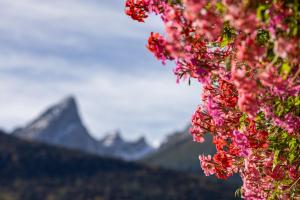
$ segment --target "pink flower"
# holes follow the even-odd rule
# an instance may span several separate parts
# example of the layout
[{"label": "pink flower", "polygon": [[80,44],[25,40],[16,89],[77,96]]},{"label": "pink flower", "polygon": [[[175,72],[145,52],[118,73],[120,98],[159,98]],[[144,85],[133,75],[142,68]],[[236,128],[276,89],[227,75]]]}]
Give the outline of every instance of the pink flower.
[{"label": "pink flower", "polygon": [[274,47],[274,51],[276,54],[284,59],[288,58],[290,59],[292,63],[299,63],[300,58],[299,57],[300,49],[298,40],[293,38],[292,39],[290,38],[279,37],[275,42]]},{"label": "pink flower", "polygon": [[245,68],[238,69],[237,67],[237,63],[236,62],[232,62],[232,67],[231,71],[232,77],[231,77],[233,82],[237,88],[239,95],[238,101],[238,105],[241,111],[246,112],[251,118],[255,117],[256,114],[258,110],[258,106],[257,95],[259,91],[256,80],[252,77],[248,75]]},{"label": "pink flower", "polygon": [[[171,1],[151,0],[127,0],[126,11],[133,19],[143,22],[150,12],[159,15],[165,26],[165,37],[152,32],[147,47],[154,55],[164,63],[167,59],[175,61],[176,66],[174,73],[178,79],[195,79],[203,86],[202,102],[192,117],[192,124],[190,132],[196,142],[204,142],[204,135],[208,133],[213,136],[217,151],[214,156],[199,155],[200,162],[205,174],[210,175],[215,174],[218,178],[226,179],[234,173],[239,173],[243,180],[242,197],[248,200],[262,200],[271,198],[274,193],[278,199],[291,199],[291,191],[286,183],[297,180],[299,174],[297,170],[300,162],[298,156],[291,164],[288,156],[289,146],[288,140],[274,141],[272,135],[286,135],[285,130],[290,134],[285,136],[300,140],[300,119],[297,107],[298,100],[291,103],[286,100],[295,99],[300,93],[300,58],[299,31],[296,26],[298,21],[296,1],[285,2],[224,0],[220,1],[196,0]],[[274,163],[275,149],[280,150],[280,154]],[[284,111],[280,116],[277,111],[277,107]]]},{"label": "pink flower", "polygon": [[233,133],[234,138],[233,139],[235,146],[238,147],[239,151],[239,156],[245,157],[249,155],[250,151],[250,145],[247,137],[242,133],[236,130],[234,130]]},{"label": "pink flower", "polygon": [[214,120],[215,125],[220,126],[222,126],[223,125],[225,121],[224,120],[224,115],[225,115],[222,111],[221,109],[215,101],[214,103],[214,100],[210,97],[209,97],[206,102],[207,103],[206,105],[206,109],[208,113],[212,118],[213,122]]},{"label": "pink flower", "polygon": [[212,158],[209,154],[208,156],[200,155],[199,158],[201,165],[202,169],[203,169],[206,176],[212,175],[216,172],[215,171],[214,165],[212,161]]}]

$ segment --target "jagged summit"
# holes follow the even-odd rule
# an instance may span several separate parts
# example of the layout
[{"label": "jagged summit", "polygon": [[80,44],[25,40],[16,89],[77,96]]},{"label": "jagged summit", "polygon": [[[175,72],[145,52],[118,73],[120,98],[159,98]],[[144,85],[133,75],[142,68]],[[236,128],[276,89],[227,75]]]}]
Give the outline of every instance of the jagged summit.
[{"label": "jagged summit", "polygon": [[142,138],[139,140],[132,142],[125,141],[122,137],[120,131],[115,131],[107,135],[102,139],[98,140],[94,139],[83,124],[79,114],[77,104],[75,99],[73,96],[69,96],[45,110],[42,114],[22,128],[16,129],[13,134],[24,139],[41,141],[42,142],[81,150],[104,156],[122,158],[128,160],[134,160],[140,158],[153,150],[153,148]]},{"label": "jagged summit", "polygon": [[57,106],[61,106],[60,107],[65,109],[72,108],[76,108],[77,110],[77,104],[76,100],[74,96],[67,96],[67,97],[61,100],[57,105]]},{"label": "jagged summit", "polygon": [[[79,115],[77,106],[76,101],[74,97],[71,96],[64,99],[57,104],[54,105],[49,108],[45,111],[38,117],[30,123],[28,124],[27,129],[27,136],[30,137],[34,137],[34,135],[30,136],[28,134],[29,129],[35,130],[34,132],[39,133],[36,131],[41,130],[47,128],[51,123],[55,123],[61,120],[65,123],[66,122],[70,122],[78,124],[78,123],[81,124],[81,120]],[[23,132],[19,132],[25,134],[24,130]]]},{"label": "jagged summit", "polygon": [[142,137],[139,139],[135,141],[125,141],[122,136],[120,131],[115,131],[111,133],[110,133],[103,137],[99,142],[103,146],[105,147],[104,151],[104,155],[110,154],[115,156],[116,157],[121,157],[125,159],[126,160],[135,160],[139,159],[147,154],[148,154],[154,150],[154,148],[149,145],[146,141],[144,137]]},{"label": "jagged summit", "polygon": [[15,130],[14,134],[20,137],[27,139],[37,140],[48,143],[58,145],[79,149],[85,150],[93,153],[97,152],[97,143],[89,134],[86,128],[82,123],[78,110],[75,98],[70,96],[57,103],[49,108],[38,117],[23,128]]},{"label": "jagged summit", "polygon": [[119,130],[118,130],[116,131],[115,131],[111,133],[109,133],[103,137],[100,141],[104,146],[108,147],[121,144],[125,143],[125,141],[123,139]]},{"label": "jagged summit", "polygon": [[120,131],[119,130],[115,130],[117,131],[110,132],[105,135],[100,141],[104,146],[108,147],[118,145],[123,145],[124,143],[128,143],[134,145],[142,145],[149,146],[149,145],[145,137],[143,136],[142,136],[136,140],[132,141],[126,141],[123,137]]}]

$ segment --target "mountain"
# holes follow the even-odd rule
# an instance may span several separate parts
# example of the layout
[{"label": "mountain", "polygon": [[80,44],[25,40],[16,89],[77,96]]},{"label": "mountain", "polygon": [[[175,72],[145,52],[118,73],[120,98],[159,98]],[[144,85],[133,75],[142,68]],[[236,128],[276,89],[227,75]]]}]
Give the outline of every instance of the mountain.
[{"label": "mountain", "polygon": [[76,102],[73,97],[67,97],[59,103],[51,107],[41,114],[38,118],[34,120],[25,127],[15,130],[13,134],[24,139],[35,140],[51,144],[72,148],[78,149],[93,153],[98,153],[98,145],[96,140],[91,137],[86,128],[83,124],[80,118],[78,111]]},{"label": "mountain", "polygon": [[149,163],[156,165],[162,166],[167,168],[185,171],[189,171],[198,172],[201,170],[200,163],[198,158],[200,154],[214,154],[216,150],[215,149],[214,145],[212,145],[212,139],[210,135],[205,135],[205,142],[200,144],[193,141],[193,139],[188,130],[190,128],[188,127],[183,130],[173,133],[166,137],[164,141],[158,149],[158,150],[146,156],[142,160],[142,162]]},{"label": "mountain", "polygon": [[[154,152],[142,158],[139,162],[150,164],[156,166],[161,166],[168,169],[178,170],[182,171],[195,173],[204,176],[204,172],[202,170],[200,166],[200,162],[198,158],[200,154],[209,155],[207,154],[213,155],[216,151],[215,147],[212,140],[212,136],[209,134],[204,135],[205,143],[200,143],[194,142],[192,137],[189,132],[189,127],[188,127],[181,131],[178,131],[169,135],[158,149]],[[240,177],[238,175],[234,175],[234,176],[228,179],[224,184],[232,184],[237,186],[242,184]],[[225,182],[218,179],[214,176],[209,176],[209,180],[219,182]]]},{"label": "mountain", "polygon": [[140,159],[154,151],[154,148],[153,148],[147,143],[145,138],[143,137],[137,140],[132,142],[128,142],[123,139],[119,131],[115,132],[107,135],[102,138],[99,142],[105,147],[103,155],[107,155],[109,154],[114,157],[120,157],[126,160],[135,160]]},{"label": "mountain", "polygon": [[94,139],[89,133],[87,129],[83,124],[79,114],[77,105],[74,97],[67,97],[57,104],[52,106],[23,128],[16,129],[12,134],[18,137],[29,140],[34,140],[50,144],[76,149],[82,150],[87,152],[104,156],[122,158],[128,160],[132,160],[139,159],[149,153],[154,149],[149,145],[148,145],[144,139],[140,139],[134,142],[130,142],[124,141],[119,134],[117,138],[114,134],[106,136],[103,139],[99,140]]},{"label": "mountain", "polygon": [[175,171],[165,170],[160,168],[148,167],[140,164],[109,158],[103,158],[98,156],[64,148],[31,141],[18,139],[13,136],[0,133],[0,199],[6,200],[38,200],[42,199],[49,200],[109,200],[122,199],[126,200],[147,199],[162,199],[166,200],[171,199],[187,199],[191,200],[196,199],[202,200],[211,199],[211,200],[234,199],[234,188],[227,185],[214,183],[202,177]]}]

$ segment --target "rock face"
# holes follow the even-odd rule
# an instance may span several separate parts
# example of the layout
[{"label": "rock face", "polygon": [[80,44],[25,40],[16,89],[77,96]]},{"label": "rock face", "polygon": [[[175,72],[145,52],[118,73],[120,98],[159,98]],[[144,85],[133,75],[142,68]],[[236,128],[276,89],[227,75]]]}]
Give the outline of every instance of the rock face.
[{"label": "rock face", "polygon": [[86,128],[83,124],[79,114],[76,102],[74,97],[67,97],[59,103],[49,108],[36,119],[23,128],[19,128],[12,133],[18,137],[29,140],[34,140],[50,144],[62,146],[69,148],[77,149],[96,154],[111,157],[115,157],[130,160],[138,159],[145,155],[153,150],[146,142],[144,139],[133,142],[127,142],[123,140],[119,132],[109,135],[98,141],[91,136]]},{"label": "rock face", "polygon": [[110,154],[115,157],[121,157],[125,159],[126,160],[135,160],[140,159],[146,155],[147,155],[155,150],[152,147],[148,145],[144,137],[142,137],[136,141],[130,142],[126,142],[122,137],[119,131],[116,131],[116,132],[106,135],[103,139],[99,141],[104,148],[103,149],[103,155],[107,155]]},{"label": "rock face", "polygon": [[166,168],[192,172],[200,172],[200,163],[198,158],[200,154],[215,154],[215,149],[212,143],[212,139],[210,135],[206,135],[205,138],[206,142],[201,144],[194,142],[192,137],[188,131],[189,127],[188,127],[183,130],[175,132],[166,137],[164,141],[158,149],[158,150],[146,156],[142,160],[142,162],[149,163],[156,165],[162,166]]},{"label": "rock face", "polygon": [[93,153],[97,153],[97,142],[89,135],[88,131],[83,124],[80,118],[77,107],[75,99],[72,97],[68,97],[56,105],[53,106],[48,109],[37,118],[30,123],[24,128],[18,129],[14,132],[14,135],[25,139],[41,141],[50,144],[58,145],[70,148],[74,148],[82,150]]}]

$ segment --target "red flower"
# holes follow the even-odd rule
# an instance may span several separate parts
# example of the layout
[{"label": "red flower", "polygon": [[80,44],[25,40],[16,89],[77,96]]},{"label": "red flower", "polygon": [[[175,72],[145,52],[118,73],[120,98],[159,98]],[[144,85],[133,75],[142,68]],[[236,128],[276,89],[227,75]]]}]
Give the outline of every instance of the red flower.
[{"label": "red flower", "polygon": [[[274,131],[279,135],[286,131],[295,139],[299,140],[299,125],[298,98],[300,89],[299,48],[298,12],[297,1],[278,1],[271,3],[267,1],[250,1],[224,0],[220,1],[196,0],[126,0],[126,13],[136,20],[143,22],[148,13],[159,15],[163,21],[165,29],[165,38],[157,33],[151,33],[147,47],[156,57],[164,62],[168,60],[175,60],[176,66],[174,72],[178,79],[195,79],[203,85],[202,101],[192,118],[192,126],[190,131],[195,141],[203,143],[205,134],[209,133],[213,135],[217,151],[213,158],[209,156],[200,156],[201,165],[206,175],[215,174],[218,178],[226,179],[234,173],[239,173],[243,179],[242,198],[249,199],[290,199],[292,190],[286,184],[292,180],[294,189],[299,186],[299,157],[293,158],[293,164],[289,160],[289,147],[294,147],[297,143],[286,143],[291,140],[275,141],[269,139],[269,135]],[[269,145],[280,149],[280,157],[274,167],[274,148],[268,148]],[[264,113],[264,118],[258,117],[260,112]],[[273,197],[275,189],[277,194]]]},{"label": "red flower", "polygon": [[144,19],[148,17],[147,12],[149,12],[148,5],[144,0],[127,0],[125,6],[126,7],[125,10],[126,14],[130,16],[131,18],[140,22],[144,22]]},{"label": "red flower", "polygon": [[267,148],[268,146],[268,132],[263,130],[256,130],[256,126],[254,121],[251,121],[249,125],[247,135],[250,145],[250,147],[255,149],[260,148]]},{"label": "red flower", "polygon": [[228,157],[228,156],[225,151],[219,151],[214,155],[213,159],[216,163],[220,165],[225,170],[230,167],[231,167],[232,163],[232,159]]},{"label": "red flower", "polygon": [[228,157],[228,156],[225,151],[219,151],[214,155],[213,159],[215,163],[215,173],[218,178],[222,179],[226,179],[232,175],[231,169],[232,163],[232,159]]},{"label": "red flower", "polygon": [[158,59],[162,60],[163,63],[165,63],[165,60],[168,59],[172,59],[169,52],[166,48],[167,43],[163,37],[159,33],[155,33],[151,32],[151,34],[148,40],[148,44],[147,47],[157,58]]},{"label": "red flower", "polygon": [[219,80],[219,87],[221,92],[220,97],[220,99],[221,103],[228,107],[232,107],[232,108],[236,106],[237,104],[238,98],[238,94],[235,86],[232,84],[228,82],[223,80]]},{"label": "red flower", "polygon": [[219,151],[223,150],[223,149],[227,144],[227,143],[223,138],[215,136],[213,140],[213,142],[216,146],[216,149]]}]

